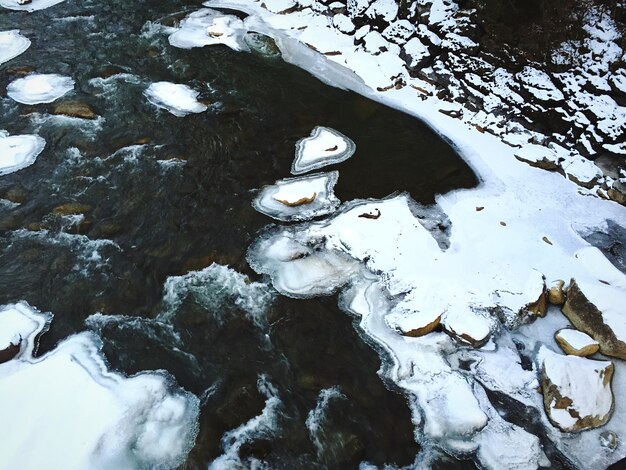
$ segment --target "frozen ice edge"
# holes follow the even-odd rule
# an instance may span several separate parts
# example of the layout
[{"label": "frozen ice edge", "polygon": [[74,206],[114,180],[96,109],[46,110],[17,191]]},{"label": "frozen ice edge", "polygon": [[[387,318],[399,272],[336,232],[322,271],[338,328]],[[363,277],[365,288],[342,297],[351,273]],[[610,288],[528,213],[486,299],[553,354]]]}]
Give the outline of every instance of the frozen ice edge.
[{"label": "frozen ice edge", "polygon": [[33,164],[38,156],[45,148],[46,142],[43,138],[37,135],[24,135],[4,136],[0,131],[0,176],[15,172],[27,167]]},{"label": "frozen ice edge", "polygon": [[0,31],[0,65],[18,56],[27,50],[31,44],[30,40],[22,35],[19,30]]},{"label": "frozen ice edge", "polygon": [[[497,234],[498,225],[513,228],[482,243],[482,247],[497,248],[496,252],[482,251],[499,260],[514,262],[502,264],[501,269],[516,271],[522,265],[540,272],[549,280],[577,276],[599,282],[591,266],[574,257],[581,250],[591,249],[572,228],[579,230],[605,227],[607,220],[626,220],[625,209],[615,204],[587,196],[591,193],[545,171],[534,169],[515,161],[514,150],[495,137],[478,131],[439,112],[441,108],[447,109],[448,105],[434,96],[421,101],[415,99],[416,92],[408,87],[377,92],[365,85],[363,75],[368,67],[358,67],[358,73],[337,62],[350,58],[351,51],[342,51],[343,55],[324,57],[298,41],[300,31],[291,27],[289,15],[273,15],[251,2],[213,2],[205,5],[240,9],[251,15],[246,20],[247,28],[274,37],[282,52],[284,59],[307,70],[325,83],[354,91],[387,105],[411,114],[421,119],[453,145],[462,157],[475,171],[481,182],[477,188],[457,191],[437,196],[436,201],[452,221],[451,250],[460,250],[459,244],[468,246],[474,241],[480,243],[485,229],[491,234]],[[612,453],[598,446],[599,429],[572,436],[552,432],[551,437],[576,464],[584,468],[605,466],[625,456],[623,446]],[[410,394],[411,389],[402,382],[411,368],[403,370],[395,360],[410,367],[429,361],[413,361],[410,354],[396,342],[385,343],[386,338],[378,337],[386,326],[379,324],[377,328],[366,330],[368,335],[393,358],[399,374],[385,373]],[[429,421],[420,413],[424,407],[414,407],[418,438],[423,441],[425,435],[436,438],[432,442],[454,452],[472,452],[472,445],[467,440],[469,435],[457,442],[447,442],[435,433],[424,432],[422,426]],[[444,341],[437,349],[446,351],[456,349],[438,334],[409,341],[423,343],[424,354],[438,341]],[[620,403],[607,426],[623,430],[626,415]],[[298,12],[299,17],[293,21],[298,26],[315,21],[315,14]],[[535,468],[546,461],[538,456],[521,462],[523,468]],[[490,210],[489,220],[477,221],[478,207]],[[626,382],[613,382],[617,397],[623,392]],[[523,235],[508,239],[519,228],[525,228]],[[362,53],[357,59],[366,65],[369,59]],[[526,383],[518,392],[533,392]],[[546,342],[556,351],[552,338],[545,338]],[[480,428],[481,419],[474,419],[476,429]],[[618,362],[616,376],[624,365]],[[539,319],[535,325],[549,326]],[[480,435],[488,435],[488,425]],[[485,264],[492,264],[487,256]],[[444,360],[442,367],[449,369]],[[521,378],[523,371],[517,366]],[[491,466],[486,460],[482,465]],[[379,283],[372,281],[373,288]],[[504,377],[495,377],[501,382]],[[363,312],[372,311],[364,307]]]},{"label": "frozen ice edge", "polygon": [[99,337],[90,333],[79,333],[63,340],[51,351],[40,357],[34,357],[38,338],[47,328],[52,316],[40,313],[23,303],[0,307],[0,326],[2,334],[21,338],[19,351],[15,357],[0,365],[0,414],[7,423],[11,423],[11,433],[5,434],[0,444],[0,451],[4,464],[21,468],[98,468],[175,467],[181,464],[193,445],[198,431],[199,398],[177,387],[172,378],[164,371],[144,372],[128,377],[109,370],[101,351],[102,345]]},{"label": "frozen ice edge", "polygon": [[318,126],[313,129],[310,136],[299,140],[296,144],[296,155],[292,165],[291,174],[298,175],[330,165],[340,163],[350,158],[354,153],[356,149],[355,143],[346,136],[334,129],[322,126]]}]

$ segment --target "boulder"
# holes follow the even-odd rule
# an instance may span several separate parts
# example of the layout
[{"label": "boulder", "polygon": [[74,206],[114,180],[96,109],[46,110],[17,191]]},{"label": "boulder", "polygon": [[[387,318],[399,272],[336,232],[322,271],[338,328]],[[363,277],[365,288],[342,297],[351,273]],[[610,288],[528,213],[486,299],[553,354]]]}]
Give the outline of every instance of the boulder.
[{"label": "boulder", "polygon": [[566,295],[564,287],[564,280],[555,280],[552,284],[548,292],[548,298],[549,302],[553,305],[560,306],[565,303]]},{"label": "boulder", "polygon": [[605,361],[598,361],[572,356],[566,356],[554,353],[544,346],[539,350],[538,359],[541,367],[541,384],[545,410],[551,423],[564,432],[575,432],[599,427],[607,423],[613,412],[614,402],[611,387],[611,382],[614,370],[613,362]]},{"label": "boulder", "polygon": [[84,103],[71,101],[67,101],[56,104],[53,109],[53,114],[79,118],[84,119],[95,119],[97,115],[90,106]]},{"label": "boulder", "polygon": [[565,328],[556,332],[555,339],[561,348],[566,354],[584,357],[590,356],[598,352],[600,347],[599,343],[586,334],[571,328]]},{"label": "boulder", "polygon": [[403,311],[399,312],[393,311],[384,318],[388,326],[404,336],[416,337],[423,336],[431,332],[438,327],[441,321],[442,314],[434,310],[429,311],[417,312],[407,312]]},{"label": "boulder", "polygon": [[600,353],[626,360],[626,290],[599,282],[595,283],[589,282],[578,282],[572,279],[567,294],[567,299],[562,308],[562,312],[578,330],[585,332],[600,344]]}]

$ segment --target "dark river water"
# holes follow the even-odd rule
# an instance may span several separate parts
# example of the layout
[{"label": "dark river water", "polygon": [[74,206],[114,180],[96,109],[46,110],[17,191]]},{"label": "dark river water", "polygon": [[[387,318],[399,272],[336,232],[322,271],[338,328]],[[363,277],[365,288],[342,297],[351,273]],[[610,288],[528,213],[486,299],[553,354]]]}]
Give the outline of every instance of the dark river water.
[{"label": "dark river water", "polygon": [[[223,46],[181,51],[168,45],[167,36],[151,23],[175,24],[176,20],[199,8],[201,4],[181,1],[68,1],[33,14],[0,10],[0,30],[18,29],[33,42],[25,53],[0,67],[0,128],[13,133],[40,133],[48,145],[32,167],[0,178],[0,197],[20,204],[0,202],[0,304],[23,300],[56,316],[50,330],[44,337],[39,353],[49,350],[62,338],[90,327],[101,335],[110,367],[130,374],[147,369],[167,369],[183,387],[202,397],[200,433],[185,468],[202,468],[227,450],[223,435],[263,413],[268,383],[280,401],[273,424],[249,434],[236,449],[245,467],[258,458],[273,468],[356,468],[361,463],[408,465],[419,451],[405,398],[378,377],[380,358],[360,337],[353,319],[338,310],[336,298],[297,300],[281,297],[246,265],[245,252],[259,231],[272,221],[250,207],[256,189],[288,176],[296,141],[317,125],[330,126],[351,137],[358,147],[354,158],[335,167],[341,172],[336,190],[340,200],[385,196],[397,190],[407,190],[418,202],[431,203],[435,194],[477,184],[473,173],[444,141],[415,119],[351,93],[331,88],[271,54],[237,53]],[[7,83],[32,71],[69,75],[77,81],[75,91],[60,100],[86,103],[101,117],[92,121],[52,116],[54,105],[25,106],[6,98]],[[191,85],[210,105],[208,112],[179,118],[149,104],[142,93],[150,83],[163,80]],[[315,437],[305,422],[326,389],[334,391],[318,419]]]}]

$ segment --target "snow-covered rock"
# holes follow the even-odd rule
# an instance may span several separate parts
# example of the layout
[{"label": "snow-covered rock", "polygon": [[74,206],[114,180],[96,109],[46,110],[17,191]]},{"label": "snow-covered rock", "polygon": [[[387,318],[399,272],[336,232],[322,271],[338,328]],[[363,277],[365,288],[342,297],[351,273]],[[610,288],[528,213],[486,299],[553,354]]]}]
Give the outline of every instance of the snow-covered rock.
[{"label": "snow-covered rock", "polygon": [[25,2],[18,0],[0,0],[0,6],[8,9],[22,11],[26,11],[31,12],[45,9],[58,4],[65,0],[33,0],[29,2]]},{"label": "snow-covered rock", "polygon": [[566,354],[584,357],[590,356],[599,351],[599,343],[586,334],[577,330],[569,328],[565,328],[556,332],[555,336],[555,340]]},{"label": "snow-covered rock", "polygon": [[278,181],[273,185],[264,187],[253,201],[253,206],[260,212],[281,221],[301,221],[328,214],[336,210],[340,202],[335,196],[333,190],[340,173],[334,172],[313,174],[294,178],[289,178]]},{"label": "snow-covered rock", "polygon": [[538,360],[541,368],[542,388],[545,409],[551,422],[561,430],[567,432],[572,432],[599,427],[606,423],[610,419],[614,406],[611,385],[614,368],[612,362],[591,360],[574,356],[565,356],[557,354],[542,346],[538,356]]},{"label": "snow-covered rock", "polygon": [[564,304],[566,297],[566,293],[564,289],[565,284],[563,280],[555,280],[551,285],[548,291],[548,299],[550,304],[560,306]]},{"label": "snow-covered rock", "polygon": [[580,281],[572,280],[568,289],[566,302],[563,306],[562,311],[577,329],[588,334],[600,344],[600,351],[604,354],[626,360],[626,290],[622,288],[600,282]]},{"label": "snow-covered rock", "polygon": [[174,385],[172,379],[164,373],[142,373],[129,377],[109,371],[101,353],[101,342],[95,334],[81,333],[61,341],[56,348],[40,357],[34,357],[37,337],[47,326],[51,316],[39,314],[24,304],[6,306],[0,310],[0,338],[21,337],[20,351],[14,359],[0,364],[0,414],[11,432],[4,434],[0,446],[3,464],[9,467],[30,468],[105,468],[176,467],[182,463],[193,444],[198,430],[199,399]]},{"label": "snow-covered rock", "polygon": [[345,161],[353,155],[356,149],[356,146],[353,141],[344,135],[337,131],[327,127],[319,126],[314,128],[310,136],[299,140],[296,144],[295,157],[291,170],[292,174],[297,175],[329,165],[336,164]]},{"label": "snow-covered rock", "polygon": [[56,74],[32,74],[25,77],[17,79],[7,85],[7,95],[14,100],[20,103],[29,105],[45,103],[50,103],[58,99],[74,89],[74,80],[69,77],[63,76]]},{"label": "snow-covered rock", "polygon": [[6,305],[0,308],[0,363],[6,362],[11,359],[17,356],[32,354],[37,344],[37,338],[41,333],[46,331],[52,318],[51,314],[42,314],[33,310],[24,303]]},{"label": "snow-covered rock", "polygon": [[0,65],[18,56],[28,49],[31,43],[29,39],[20,34],[20,30],[10,30],[8,31],[0,31]]},{"label": "snow-covered rock", "polygon": [[428,47],[423,44],[419,38],[415,37],[410,39],[403,47],[404,54],[407,58],[407,63],[408,67],[412,70],[417,69],[421,66],[430,55]]},{"label": "snow-covered rock", "polygon": [[177,84],[169,82],[157,82],[150,85],[144,93],[149,102],[158,107],[168,111],[175,116],[182,117],[192,113],[200,113],[207,110],[207,106],[197,100],[199,93],[188,86],[183,84]]},{"label": "snow-covered rock", "polygon": [[172,46],[185,49],[223,44],[237,51],[247,51],[248,47],[243,40],[243,38],[247,31],[241,19],[231,15],[226,15],[215,10],[206,8],[192,13],[182,21],[178,29],[169,36],[169,42]]},{"label": "snow-covered rock", "polygon": [[351,19],[347,15],[341,14],[337,14],[333,16],[333,25],[340,31],[345,34],[352,34],[355,30],[355,26]]},{"label": "snow-covered rock", "polygon": [[515,151],[515,157],[519,160],[529,164],[529,165],[548,170],[555,170],[559,168],[559,164],[562,159],[552,150],[549,148],[544,146],[533,144],[529,144]]},{"label": "snow-covered rock", "polygon": [[20,170],[33,164],[37,157],[43,150],[46,144],[45,140],[39,136],[35,135],[26,135],[4,136],[0,133],[0,176]]},{"label": "snow-covered rock", "polygon": [[525,90],[541,101],[561,101],[565,98],[563,94],[555,85],[547,73],[527,65],[523,70],[516,75]]}]

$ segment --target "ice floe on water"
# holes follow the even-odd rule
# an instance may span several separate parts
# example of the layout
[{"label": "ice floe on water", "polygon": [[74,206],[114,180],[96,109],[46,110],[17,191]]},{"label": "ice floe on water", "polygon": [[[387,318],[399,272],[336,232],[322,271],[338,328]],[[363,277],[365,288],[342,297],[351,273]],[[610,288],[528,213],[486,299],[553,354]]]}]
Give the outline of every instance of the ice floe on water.
[{"label": "ice floe on water", "polygon": [[234,50],[238,51],[242,50],[247,51],[249,46],[242,40],[247,31],[242,20],[233,15],[227,15],[212,9],[205,8],[191,14],[181,22],[180,27],[169,36],[169,41],[172,46],[186,49],[222,44],[227,46]]},{"label": "ice floe on water", "polygon": [[27,50],[31,43],[29,39],[22,35],[21,35],[19,30],[11,30],[7,31],[0,31],[0,65],[18,56]]},{"label": "ice floe on water", "polygon": [[32,12],[45,9],[58,4],[65,0],[33,0],[28,2],[21,0],[0,0],[0,6],[8,9],[15,10]]},{"label": "ice floe on water", "polygon": [[296,155],[291,170],[292,174],[297,175],[326,166],[342,162],[346,160],[352,156],[356,150],[356,146],[353,141],[339,132],[331,128],[319,126],[314,128],[310,136],[299,140],[296,144]]},{"label": "ice floe on water", "polygon": [[56,74],[40,74],[36,73],[15,80],[7,85],[7,95],[14,100],[20,103],[30,105],[46,103],[50,103],[58,99],[74,89],[75,82],[72,78]]},{"label": "ice floe on water", "polygon": [[192,113],[200,113],[207,110],[207,106],[197,100],[199,93],[188,86],[183,84],[177,84],[169,82],[157,82],[150,85],[144,93],[150,103],[158,107],[168,111],[175,116],[182,117]]},{"label": "ice floe on water", "polygon": [[101,352],[101,343],[98,337],[89,333],[81,333],[63,340],[52,351],[35,358],[36,338],[47,326],[51,316],[40,314],[23,303],[0,308],[0,337],[22,337],[22,347],[14,358],[0,365],[0,412],[5,423],[10,423],[11,433],[5,433],[0,446],[3,464],[23,468],[142,468],[147,467],[172,468],[181,464],[194,443],[198,428],[199,401],[195,396],[177,387],[165,372],[145,372],[129,377],[109,371]]},{"label": "ice floe on water", "polygon": [[38,156],[43,150],[46,144],[45,140],[39,136],[35,135],[19,135],[9,136],[0,132],[0,176],[20,170],[33,164]]},{"label": "ice floe on water", "polygon": [[262,213],[281,221],[299,221],[306,220],[333,212],[341,202],[335,197],[333,189],[340,175],[336,172],[322,173],[293,178],[289,178],[278,181],[273,185],[264,187],[253,201],[253,207]]}]

